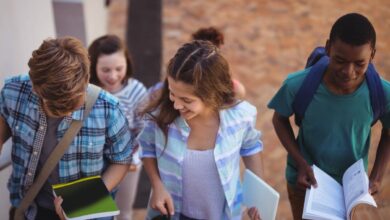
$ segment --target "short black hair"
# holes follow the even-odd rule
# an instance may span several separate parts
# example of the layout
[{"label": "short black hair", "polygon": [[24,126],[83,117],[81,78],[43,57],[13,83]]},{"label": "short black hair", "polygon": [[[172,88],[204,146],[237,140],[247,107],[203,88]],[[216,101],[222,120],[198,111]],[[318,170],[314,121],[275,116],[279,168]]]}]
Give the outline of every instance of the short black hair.
[{"label": "short black hair", "polygon": [[352,45],[359,46],[364,45],[362,44],[370,43],[372,49],[375,49],[376,41],[376,33],[374,28],[370,21],[364,16],[360,14],[356,13],[349,13],[339,18],[333,25],[331,30],[329,39],[330,43],[332,43],[339,39],[345,43]]}]

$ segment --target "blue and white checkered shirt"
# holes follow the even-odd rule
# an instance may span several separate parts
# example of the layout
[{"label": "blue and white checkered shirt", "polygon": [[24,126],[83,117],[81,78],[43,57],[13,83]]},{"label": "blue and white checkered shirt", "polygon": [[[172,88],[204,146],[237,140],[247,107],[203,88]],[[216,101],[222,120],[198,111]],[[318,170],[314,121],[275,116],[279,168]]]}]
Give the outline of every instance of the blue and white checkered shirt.
[{"label": "blue and white checkered shirt", "polygon": [[[131,154],[134,144],[129,131],[127,120],[119,108],[117,99],[108,93],[101,91],[97,100],[90,113],[89,117],[85,120],[81,129],[59,162],[58,166],[59,178],[59,183],[66,183],[86,176],[101,175],[106,167],[111,163],[120,164],[129,164],[131,161]],[[32,90],[32,85],[28,75],[24,75],[7,79],[1,92],[0,99],[0,114],[11,129],[12,135],[12,173],[8,183],[8,187],[12,206],[17,207],[37,176],[37,167],[47,126],[46,117],[42,110],[39,98]],[[84,106],[63,119],[57,129],[57,139],[60,140],[70,125],[72,120],[83,120]],[[36,212],[36,204],[32,204],[29,208],[26,214],[27,219],[34,219]]]},{"label": "blue and white checkered shirt", "polygon": [[[220,128],[217,135],[214,151],[214,157],[226,201],[223,213],[223,219],[241,219],[242,190],[240,180],[240,160],[241,156],[249,156],[258,153],[263,149],[263,145],[260,139],[261,133],[255,127],[257,113],[256,108],[247,102],[244,101],[232,107],[219,111],[220,121]],[[146,158],[156,158],[161,179],[165,187],[172,197],[174,202],[175,214],[171,219],[175,220],[179,218],[182,207],[183,192],[182,169],[184,156],[187,148],[187,141],[191,130],[183,118],[179,116],[169,125],[168,130],[167,141],[165,141],[165,135],[153,120],[146,119],[143,130],[138,137],[138,141],[141,148],[141,157]],[[148,214],[147,219],[151,219],[160,213],[148,207]]]}]

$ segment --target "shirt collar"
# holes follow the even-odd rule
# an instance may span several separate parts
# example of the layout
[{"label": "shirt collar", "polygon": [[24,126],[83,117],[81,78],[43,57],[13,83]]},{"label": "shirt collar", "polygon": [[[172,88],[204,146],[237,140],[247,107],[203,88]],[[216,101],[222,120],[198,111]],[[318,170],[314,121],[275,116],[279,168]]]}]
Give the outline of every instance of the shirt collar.
[{"label": "shirt collar", "polygon": [[[41,110],[43,113],[43,108],[42,108],[40,100],[36,93],[32,91],[29,95],[28,99],[29,107],[36,110],[42,109]],[[69,116],[68,116],[63,117],[69,120],[82,120],[83,118],[84,113],[85,109],[85,103],[82,107],[76,110]]]}]

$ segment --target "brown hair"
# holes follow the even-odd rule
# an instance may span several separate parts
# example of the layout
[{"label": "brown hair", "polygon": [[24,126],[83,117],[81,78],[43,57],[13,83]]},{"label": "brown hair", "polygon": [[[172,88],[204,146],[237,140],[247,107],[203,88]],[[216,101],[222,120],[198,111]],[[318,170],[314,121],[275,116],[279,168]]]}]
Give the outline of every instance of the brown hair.
[{"label": "brown hair", "polygon": [[[210,106],[217,111],[227,106],[235,103],[233,88],[232,82],[227,61],[218,51],[214,45],[207,41],[192,41],[194,42],[184,44],[177,52],[176,54],[169,62],[167,70],[168,76],[173,78],[174,80],[183,82],[194,87],[195,95],[201,99],[206,105]],[[166,78],[159,98],[146,109],[145,113],[150,113],[158,109],[157,114],[153,118],[166,135],[167,133],[167,126],[174,121],[175,118],[179,116],[179,112],[173,108],[173,103],[169,98],[168,80]]]},{"label": "brown hair", "polygon": [[118,36],[114,35],[105,35],[100,37],[93,41],[88,50],[91,62],[90,70],[91,72],[90,83],[97,85],[100,85],[100,82],[98,78],[96,69],[99,56],[103,54],[108,55],[115,53],[119,51],[123,51],[126,61],[126,74],[122,82],[124,83],[133,75],[133,71],[132,62],[130,55],[127,48],[124,44],[119,38]]},{"label": "brown hair", "polygon": [[86,50],[78,39],[71,37],[64,37],[62,38],[44,40],[38,49],[33,51],[32,56],[28,63],[30,69],[29,74],[34,90],[40,98],[45,100],[45,107],[55,116],[62,116],[75,110],[80,104],[80,100],[84,95],[88,84],[89,76],[89,62],[88,55]]},{"label": "brown hair", "polygon": [[210,27],[206,28],[201,28],[194,33],[192,35],[192,39],[195,40],[206,40],[211,42],[219,48],[220,46],[224,44],[224,36],[217,28],[213,27]]}]

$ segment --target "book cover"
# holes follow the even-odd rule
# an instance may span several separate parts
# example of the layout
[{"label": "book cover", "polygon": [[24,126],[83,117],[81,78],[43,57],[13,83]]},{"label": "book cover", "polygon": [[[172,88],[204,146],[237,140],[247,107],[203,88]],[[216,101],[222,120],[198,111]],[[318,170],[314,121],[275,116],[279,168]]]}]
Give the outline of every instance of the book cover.
[{"label": "book cover", "polygon": [[100,176],[93,176],[84,178],[71,182],[63,184],[57,184],[52,186],[55,195],[63,197],[62,209],[63,207],[65,218],[72,220],[79,220],[103,217],[118,215],[119,211],[115,203]]},{"label": "book cover", "polygon": [[274,220],[276,216],[277,209],[279,200],[279,193],[270,186],[264,181],[252,172],[250,170],[246,169],[244,173],[243,188],[243,204],[249,208],[252,207],[256,207],[260,214],[262,220]]}]

